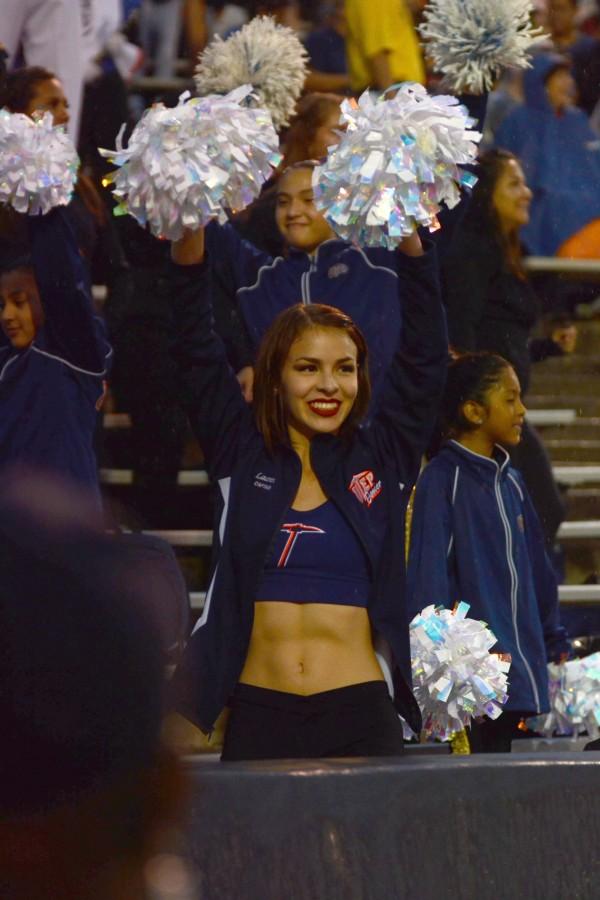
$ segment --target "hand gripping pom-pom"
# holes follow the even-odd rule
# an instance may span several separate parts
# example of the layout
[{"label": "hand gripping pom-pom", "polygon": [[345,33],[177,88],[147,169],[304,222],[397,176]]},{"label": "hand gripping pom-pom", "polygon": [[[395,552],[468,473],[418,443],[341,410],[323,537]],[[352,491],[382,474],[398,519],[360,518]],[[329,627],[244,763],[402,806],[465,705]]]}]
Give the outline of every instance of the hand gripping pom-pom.
[{"label": "hand gripping pom-pom", "polygon": [[600,737],[600,651],[586,657],[570,660],[563,664],[552,664],[548,665],[549,679],[550,713],[527,720],[527,725],[549,736],[556,735],[579,735],[586,732],[592,738]]},{"label": "hand gripping pom-pom", "polygon": [[281,159],[278,149],[278,139],[268,112],[259,108],[251,109],[241,105],[252,90],[248,85],[226,95],[191,99],[184,93],[174,109],[157,103],[146,112],[132,133],[126,149],[118,138],[116,151],[101,150],[102,155],[111,159],[119,168],[104,179],[105,184],[114,182],[114,194],[119,201],[115,214],[129,213],[143,226],[147,225],[155,236],[175,240],[181,237],[185,229],[196,229],[214,219],[222,223],[227,221],[226,209],[237,211],[245,207],[259,195],[261,188]]},{"label": "hand gripping pom-pom", "polygon": [[361,245],[394,248],[419,225],[434,230],[440,227],[437,216],[443,203],[451,209],[460,201],[460,186],[472,186],[477,180],[469,171],[463,171],[459,166],[475,162],[481,133],[471,130],[473,122],[456,98],[448,96],[431,97],[420,84],[405,83],[391,100],[365,92],[358,101],[346,100],[341,105],[341,118],[347,129],[336,147],[331,147],[326,162],[314,170],[315,202],[339,237]]},{"label": "hand gripping pom-pom", "polygon": [[443,0],[430,0],[423,13],[423,23],[418,30],[426,43],[426,51],[432,60],[435,68],[446,76],[446,83],[449,89],[459,92],[468,90],[477,93],[491,89],[496,78],[506,67],[525,68],[529,66],[528,53],[532,46],[545,39],[541,29],[532,26],[531,17],[535,7],[530,0]]},{"label": "hand gripping pom-pom", "polygon": [[225,93],[245,84],[252,86],[257,105],[269,110],[276,130],[288,125],[304,84],[307,72],[307,52],[292,29],[279,25],[270,17],[260,16],[255,18],[224,41],[218,35],[201,54],[195,74],[196,89],[198,94]]},{"label": "hand gripping pom-pom", "polygon": [[413,690],[422,713],[424,731],[431,737],[447,740],[470,724],[472,718],[486,715],[493,719],[498,718],[507,699],[507,673],[511,663],[489,651],[496,642],[496,638],[485,623],[467,618],[468,604],[460,603],[454,612],[441,607],[428,606],[413,619],[410,626]]},{"label": "hand gripping pom-pom", "polygon": [[77,179],[79,159],[70,139],[62,127],[54,127],[51,113],[47,112],[41,117],[34,120],[23,114],[9,112],[3,108],[0,112],[0,203],[10,204],[17,212],[34,215],[46,213],[55,207],[67,205],[71,199]]}]

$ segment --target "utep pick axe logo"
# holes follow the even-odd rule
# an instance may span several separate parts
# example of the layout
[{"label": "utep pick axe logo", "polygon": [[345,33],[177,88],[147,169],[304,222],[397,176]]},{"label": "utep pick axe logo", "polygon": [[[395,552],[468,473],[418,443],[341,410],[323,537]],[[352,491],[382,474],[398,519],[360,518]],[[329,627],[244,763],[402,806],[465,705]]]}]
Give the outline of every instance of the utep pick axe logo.
[{"label": "utep pick axe logo", "polygon": [[370,470],[366,470],[353,476],[349,486],[349,489],[360,502],[370,507],[373,502],[381,492],[382,488],[381,480],[375,481],[374,473]]}]

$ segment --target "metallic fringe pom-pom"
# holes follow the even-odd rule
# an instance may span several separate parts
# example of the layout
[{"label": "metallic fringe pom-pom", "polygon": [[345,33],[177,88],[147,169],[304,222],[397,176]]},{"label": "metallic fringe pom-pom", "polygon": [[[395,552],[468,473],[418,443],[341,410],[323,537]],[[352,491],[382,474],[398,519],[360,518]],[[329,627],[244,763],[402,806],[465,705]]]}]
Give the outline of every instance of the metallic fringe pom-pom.
[{"label": "metallic fringe pom-pom", "polygon": [[79,159],[72,143],[62,126],[53,126],[52,113],[46,112],[43,116],[33,119],[23,114],[9,112],[3,108],[0,112],[0,202],[12,206],[18,213],[45,214],[54,207],[67,205],[71,200],[77,179]]},{"label": "metallic fringe pom-pom", "polygon": [[525,68],[529,66],[528,54],[531,47],[545,38],[541,30],[532,26],[533,3],[529,0],[430,0],[423,13],[423,23],[418,30],[426,44],[426,53],[432,59],[435,69],[446,76],[445,83],[449,89],[457,92],[468,91],[479,93],[491,89],[496,78],[506,67]]},{"label": "metallic fringe pom-pom", "polygon": [[460,603],[454,611],[432,605],[426,608],[411,621],[410,629],[413,689],[423,717],[423,729],[426,735],[446,741],[469,725],[472,718],[486,715],[494,720],[499,716],[507,699],[507,678],[510,662],[489,650],[496,642],[496,638],[485,623],[467,618],[468,604]]},{"label": "metallic fringe pom-pom", "polygon": [[274,126],[278,130],[287,125],[295,109],[296,102],[302,90],[306,76],[308,54],[292,29],[279,25],[270,17],[260,16],[255,18],[224,41],[218,35],[200,55],[195,74],[196,91],[200,96],[209,93],[225,93],[247,83],[252,86],[257,105],[264,107],[271,113]]},{"label": "metallic fringe pom-pom", "polygon": [[596,652],[586,657],[571,660],[561,664],[552,664],[548,665],[549,679],[550,713],[526,720],[528,725],[550,737],[554,734],[577,736],[586,732],[591,739],[600,736],[600,652]]},{"label": "metallic fringe pom-pom", "polygon": [[159,103],[148,109],[132,133],[127,148],[122,147],[121,133],[117,140],[117,149],[99,151],[119,167],[104,179],[104,185],[114,183],[114,195],[119,201],[114,214],[130,213],[142,226],[147,225],[155,236],[175,240],[181,237],[185,229],[196,229],[214,219],[227,222],[226,208],[238,212],[259,195],[261,188],[281,159],[278,149],[278,139],[268,111],[258,108],[247,108],[245,101],[251,92],[251,87],[244,86],[226,95],[189,99],[189,94],[183,94],[176,108],[168,108]]},{"label": "metallic fringe pom-pom", "polygon": [[460,201],[460,186],[471,187],[477,180],[471,172],[461,169],[461,165],[475,162],[480,134],[472,129],[474,123],[455,97],[447,96],[430,96],[420,84],[404,83],[390,99],[365,92],[358,101],[348,100],[341,104],[341,119],[347,130],[341,134],[339,145],[330,148],[327,160],[313,171],[315,202],[339,237],[347,241],[370,246],[395,247],[419,225],[435,231],[439,226],[437,215],[443,203],[451,209]]}]

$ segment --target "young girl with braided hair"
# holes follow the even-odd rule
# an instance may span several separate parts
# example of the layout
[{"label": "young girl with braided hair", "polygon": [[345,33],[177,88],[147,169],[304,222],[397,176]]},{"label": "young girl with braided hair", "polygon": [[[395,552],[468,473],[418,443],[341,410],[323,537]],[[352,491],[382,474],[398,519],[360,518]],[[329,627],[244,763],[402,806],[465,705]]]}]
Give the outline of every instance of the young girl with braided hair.
[{"label": "young girl with braided hair", "polygon": [[470,604],[470,616],[486,621],[498,640],[493,651],[510,655],[509,698],[500,718],[473,724],[471,738],[474,752],[508,751],[522,718],[549,710],[547,664],[568,654],[568,642],[559,620],[557,584],[544,547],[543,533],[520,474],[511,467],[508,449],[519,444],[526,410],[522,402],[519,382],[513,367],[499,355],[484,352],[463,354],[450,363],[441,416],[441,447],[421,476],[416,488],[408,569],[408,607],[412,616],[433,602],[451,608],[460,600]]}]

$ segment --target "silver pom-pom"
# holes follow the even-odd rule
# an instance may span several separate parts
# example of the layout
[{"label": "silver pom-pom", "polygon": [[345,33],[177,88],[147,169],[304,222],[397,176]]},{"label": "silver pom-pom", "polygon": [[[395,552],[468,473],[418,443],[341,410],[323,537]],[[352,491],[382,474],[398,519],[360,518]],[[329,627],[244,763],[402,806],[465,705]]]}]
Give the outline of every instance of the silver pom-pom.
[{"label": "silver pom-pom", "polygon": [[132,133],[127,148],[122,147],[122,131],[117,140],[117,150],[99,150],[119,167],[104,179],[104,185],[114,183],[114,195],[121,201],[114,211],[116,215],[130,214],[143,226],[147,225],[155,236],[175,240],[180,238],[186,228],[195,229],[215,219],[223,223],[227,220],[226,208],[238,212],[259,195],[261,188],[281,159],[278,149],[278,139],[268,111],[258,108],[248,108],[244,102],[251,92],[251,86],[244,86],[225,96],[211,96],[190,99],[189,93],[182,94],[175,109],[159,103],[148,109]]},{"label": "silver pom-pom", "polygon": [[426,53],[431,57],[436,69],[444,74],[449,88],[458,92],[467,91],[478,93],[491,89],[495,80],[505,67],[529,68],[528,53],[533,45],[545,39],[541,29],[533,27],[531,17],[535,7],[530,0],[430,0],[423,13],[424,21],[419,28],[420,34],[427,43]]},{"label": "silver pom-pom", "polygon": [[440,227],[437,217],[442,202],[451,208],[460,201],[460,185],[472,187],[477,179],[468,171],[463,171],[459,165],[475,162],[481,133],[472,130],[473,121],[464,107],[452,96],[432,96],[419,84],[406,82],[390,100],[365,92],[358,101],[346,100],[341,105],[342,122],[347,125],[339,144],[330,148],[326,162],[313,171],[315,202],[340,238],[363,245],[395,247],[418,225],[434,230]]},{"label": "silver pom-pom", "polygon": [[54,126],[52,114],[48,112],[35,119],[19,113],[11,113],[3,108],[0,112],[0,203],[10,204],[17,212],[34,215],[46,213],[55,207],[67,205],[71,200],[77,179],[79,159],[71,140],[61,126]]},{"label": "silver pom-pom", "polygon": [[507,678],[510,662],[496,654],[490,653],[490,649],[496,642],[496,638],[486,624],[466,617],[470,605],[461,602],[454,611],[432,605],[426,608],[411,621],[410,628],[413,690],[422,713],[424,731],[431,737],[447,740],[470,724],[472,718],[486,715],[493,719],[498,718],[507,699]]},{"label": "silver pom-pom", "polygon": [[591,738],[597,738],[600,734],[600,651],[586,657],[570,660],[563,664],[549,664],[549,691],[551,711],[547,714],[528,719],[527,724],[535,730],[543,732],[546,736],[559,735],[579,735],[586,732]]},{"label": "silver pom-pom", "polygon": [[251,84],[257,104],[268,109],[271,114],[275,128],[279,130],[288,124],[303,87],[307,72],[307,52],[292,29],[279,25],[270,17],[260,16],[255,18],[224,41],[218,35],[201,54],[195,73],[195,83],[198,94],[225,93],[243,84]]}]

